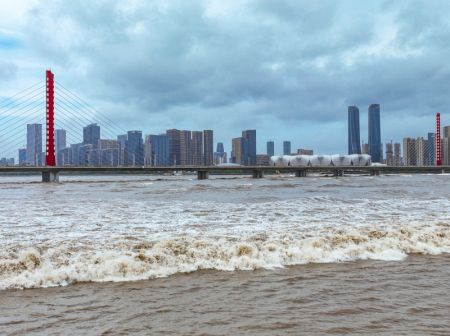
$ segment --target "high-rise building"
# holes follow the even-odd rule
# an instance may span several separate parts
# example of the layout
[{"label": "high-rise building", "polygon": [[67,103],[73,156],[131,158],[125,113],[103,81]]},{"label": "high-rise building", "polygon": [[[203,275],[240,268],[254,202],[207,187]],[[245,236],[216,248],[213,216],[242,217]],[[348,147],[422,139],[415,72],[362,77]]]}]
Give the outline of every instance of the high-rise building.
[{"label": "high-rise building", "polygon": [[125,151],[127,156],[126,165],[133,166],[143,166],[144,164],[143,142],[142,133],[141,131],[127,131],[127,138]]},{"label": "high-rise building", "polygon": [[444,126],[443,129],[443,137],[445,138],[449,138],[450,136],[450,126]]},{"label": "high-rise building", "polygon": [[59,165],[62,166],[64,166],[71,165],[72,155],[72,148],[68,147],[64,148],[60,151],[60,161]]},{"label": "high-rise building", "polygon": [[43,156],[42,155],[42,124],[27,124],[27,141],[26,152],[27,160],[26,158],[27,165],[32,166],[42,166],[43,162],[42,161]]},{"label": "high-rise building", "polygon": [[66,130],[62,129],[56,129],[55,132],[55,145],[56,159],[56,163],[57,165],[61,165],[61,155],[60,153],[62,149],[66,148]]},{"label": "high-rise building", "polygon": [[415,148],[416,156],[416,165],[419,166],[425,166],[426,164],[428,155],[427,154],[427,140],[422,137],[418,137],[416,140],[416,150]]},{"label": "high-rise building", "polygon": [[314,153],[313,149],[307,149],[299,148],[301,149],[297,149],[297,155],[313,155]]},{"label": "high-rise building", "polygon": [[158,135],[150,135],[150,139],[151,147],[152,157],[151,161],[153,166],[165,166],[169,165],[169,149],[168,138],[166,134],[162,134]]},{"label": "high-rise building", "polygon": [[401,144],[399,143],[394,143],[394,150],[393,165],[396,166],[400,166],[402,165],[401,152]]},{"label": "high-rise building", "polygon": [[237,137],[239,138],[233,138],[232,141],[232,163],[241,164],[239,165],[244,165],[248,164],[249,160],[247,159],[249,158],[248,151],[248,141],[246,138],[242,137]]},{"label": "high-rise building", "polygon": [[191,131],[187,130],[181,130],[180,133],[180,162],[179,164],[183,166],[190,165],[192,164],[192,158],[191,137]]},{"label": "high-rise building", "polygon": [[19,165],[22,166],[26,165],[26,158],[27,152],[26,148],[22,148],[18,150]]},{"label": "high-rise building", "polygon": [[213,130],[204,130],[203,133],[203,146],[204,144],[203,152],[203,156],[204,160],[203,161],[205,166],[212,166],[213,164],[213,146],[214,148]]},{"label": "high-rise building", "polygon": [[368,111],[368,130],[369,142],[368,140],[369,148],[369,154],[371,157],[372,162],[382,162],[382,150],[381,137],[380,114],[380,104],[370,104]]},{"label": "high-rise building", "polygon": [[393,146],[392,142],[388,143],[386,143],[386,163],[388,166],[392,166],[394,165],[394,161]]},{"label": "high-rise building", "polygon": [[153,156],[152,154],[151,137],[150,135],[146,135],[144,143],[144,166],[152,166],[152,160]]},{"label": "high-rise building", "polygon": [[291,155],[292,151],[291,153],[291,142],[289,141],[283,141],[283,155]]},{"label": "high-rise building", "polygon": [[220,164],[227,163],[227,153],[225,153],[223,143],[219,142],[220,143],[217,143],[216,151],[213,155],[213,161],[214,165],[218,165]]},{"label": "high-rise building", "polygon": [[168,145],[169,159],[168,164],[171,165],[180,165],[180,131],[176,129],[171,129],[166,131],[167,136],[168,140]]},{"label": "high-rise building", "polygon": [[369,154],[369,147],[368,143],[366,143],[362,142],[362,154]]},{"label": "high-rise building", "polygon": [[258,154],[256,158],[257,158],[256,165],[259,166],[269,166],[270,164],[270,156],[265,154]]},{"label": "high-rise building", "polygon": [[416,140],[412,138],[404,138],[403,141],[403,161],[404,165],[409,166],[415,166],[417,165],[416,146]]},{"label": "high-rise building", "polygon": [[71,164],[75,166],[80,166],[82,161],[81,154],[81,148],[83,145],[82,143],[78,143],[76,144],[72,144],[70,145],[71,151],[71,156],[72,154],[71,160]]},{"label": "high-rise building", "polygon": [[101,166],[108,167],[119,166],[119,150],[120,146],[118,140],[106,139],[100,139],[98,145],[98,149],[99,165]]},{"label": "high-rise building", "polygon": [[348,106],[348,154],[361,154],[360,137],[360,128],[359,111],[358,107],[354,106]]},{"label": "high-rise building", "polygon": [[94,147],[92,148],[97,148],[98,146],[98,142],[100,139],[100,126],[99,126],[95,123],[93,123],[83,128],[83,144],[86,145],[90,144]]},{"label": "high-rise building", "polygon": [[203,152],[203,132],[199,131],[192,131],[191,147],[192,159],[191,164],[196,166],[200,166],[204,165],[205,159],[204,161]]},{"label": "high-rise building", "polygon": [[270,157],[274,156],[274,141],[270,140],[271,141],[267,141],[267,155]]},{"label": "high-rise building", "polygon": [[117,141],[119,145],[119,165],[125,165],[126,161],[127,163],[126,147],[126,143],[128,138],[127,134],[117,135]]},{"label": "high-rise building", "polygon": [[441,152],[442,164],[445,165],[450,165],[450,139],[449,137],[445,137],[441,139]]},{"label": "high-rise building", "polygon": [[429,132],[427,138],[427,156],[426,165],[430,166],[434,166],[435,164],[435,133]]},{"label": "high-rise building", "polygon": [[246,141],[248,147],[247,148],[247,152],[246,150],[247,156],[246,163],[244,163],[244,164],[252,166],[256,165],[256,130],[244,130],[246,131],[242,131],[242,138],[244,138],[248,141]]}]

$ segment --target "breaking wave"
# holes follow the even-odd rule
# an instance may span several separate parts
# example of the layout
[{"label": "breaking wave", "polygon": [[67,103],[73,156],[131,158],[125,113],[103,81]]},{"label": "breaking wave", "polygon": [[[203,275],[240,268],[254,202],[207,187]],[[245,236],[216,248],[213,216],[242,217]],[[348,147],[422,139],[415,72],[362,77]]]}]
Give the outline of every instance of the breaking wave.
[{"label": "breaking wave", "polygon": [[179,236],[151,242],[138,237],[130,237],[103,244],[93,241],[62,241],[55,245],[37,244],[6,245],[0,248],[0,289],[62,286],[80,282],[131,281],[162,277],[205,269],[225,271],[267,269],[311,263],[322,263],[345,262],[368,259],[379,260],[402,260],[409,254],[438,254],[450,252],[450,225],[445,223],[438,223],[430,225],[393,225],[376,228],[364,227],[341,228],[323,227],[319,229],[293,230],[282,232],[271,232],[243,237],[235,236]]}]

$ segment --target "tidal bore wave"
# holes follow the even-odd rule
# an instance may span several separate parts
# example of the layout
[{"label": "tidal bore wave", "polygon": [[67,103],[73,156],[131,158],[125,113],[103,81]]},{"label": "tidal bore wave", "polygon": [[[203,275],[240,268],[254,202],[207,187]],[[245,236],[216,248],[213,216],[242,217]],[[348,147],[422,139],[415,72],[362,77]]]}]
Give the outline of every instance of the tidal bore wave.
[{"label": "tidal bore wave", "polygon": [[286,232],[272,232],[244,237],[230,236],[224,237],[180,236],[158,241],[145,240],[141,237],[130,237],[107,244],[100,244],[94,241],[65,241],[49,244],[3,246],[0,250],[0,289],[63,286],[79,282],[134,281],[162,277],[205,269],[225,271],[267,269],[311,263],[322,263],[345,262],[368,259],[397,261],[406,258],[408,254],[438,254],[450,252],[450,224],[438,223],[433,225],[385,226],[375,229],[366,227],[346,228],[325,227],[314,230],[290,230]]}]

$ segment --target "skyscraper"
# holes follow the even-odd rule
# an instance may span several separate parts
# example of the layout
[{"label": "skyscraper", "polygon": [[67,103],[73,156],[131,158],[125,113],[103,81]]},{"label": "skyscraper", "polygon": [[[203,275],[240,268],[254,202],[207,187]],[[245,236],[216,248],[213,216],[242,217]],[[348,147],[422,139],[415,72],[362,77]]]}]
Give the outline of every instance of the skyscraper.
[{"label": "skyscraper", "polygon": [[168,140],[168,145],[169,159],[168,164],[171,165],[180,165],[180,131],[176,129],[171,129],[166,131],[167,136]]},{"label": "skyscraper", "polygon": [[203,141],[204,149],[203,147],[204,165],[207,166],[212,166],[213,164],[213,145],[214,141],[213,136],[213,130],[204,130],[203,133]]},{"label": "skyscraper", "polygon": [[360,130],[359,111],[358,107],[354,106],[348,106],[348,154],[361,154],[360,137]]},{"label": "skyscraper", "polygon": [[127,159],[126,164],[133,166],[143,166],[144,164],[143,142],[142,133],[141,131],[128,131],[127,134],[126,151]]},{"label": "skyscraper", "polygon": [[18,150],[19,165],[22,166],[26,165],[26,152],[27,154],[26,148],[22,148]]},{"label": "skyscraper", "polygon": [[389,166],[393,166],[394,164],[393,147],[393,145],[391,141],[390,143],[386,143],[386,164]]},{"label": "skyscraper", "polygon": [[126,149],[126,143],[128,138],[127,134],[117,135],[117,141],[119,145],[119,165],[124,165],[127,161],[127,157],[125,147]]},{"label": "skyscraper", "polygon": [[[249,157],[248,152],[248,147],[249,147],[247,139],[243,137],[239,137],[237,138],[233,138],[232,141],[232,163],[240,164],[243,165],[247,165]],[[255,164],[256,166],[256,161]]]},{"label": "skyscraper", "polygon": [[62,129],[56,129],[55,132],[55,143],[56,159],[56,163],[57,165],[61,165],[61,150],[65,148],[66,146],[66,130]]},{"label": "skyscraper", "polygon": [[100,126],[99,126],[95,123],[93,123],[83,128],[83,144],[86,145],[90,144],[93,145],[93,149],[98,147],[98,142],[100,139]]},{"label": "skyscraper", "polygon": [[402,165],[401,154],[401,144],[399,143],[394,143],[394,152],[393,165],[396,166],[400,166]]},{"label": "skyscraper", "polygon": [[[427,160],[426,165],[430,166],[434,166],[435,162],[435,133],[431,132],[429,132],[427,136]],[[444,129],[444,135],[445,133],[445,127]]]},{"label": "skyscraper", "polygon": [[267,141],[267,154],[269,157],[274,156],[274,141]]},{"label": "skyscraper", "polygon": [[27,145],[26,147],[27,165],[32,166],[42,166],[42,124],[27,124]]},{"label": "skyscraper", "polygon": [[224,151],[224,146],[222,142],[218,142],[217,144],[216,151],[218,153],[223,153]]},{"label": "skyscraper", "polygon": [[244,130],[246,131],[242,131],[242,138],[246,139],[247,146],[248,146],[246,151],[247,155],[247,159],[243,158],[246,162],[244,164],[253,166],[256,165],[256,130]]},{"label": "skyscraper", "polygon": [[152,136],[148,135],[145,137],[144,146],[144,166],[152,166],[152,160],[153,156],[152,154],[151,137]]},{"label": "skyscraper", "polygon": [[283,141],[283,155],[291,155],[292,151],[291,153],[291,142],[289,141]]},{"label": "skyscraper", "polygon": [[203,149],[203,132],[199,131],[192,131],[191,147],[192,155],[192,160],[191,164],[195,165],[196,166],[200,166],[204,164]]},{"label": "skyscraper", "polygon": [[168,166],[169,154],[168,138],[166,134],[162,134],[160,135],[150,135],[151,148],[152,152],[152,166]]},{"label": "skyscraper", "polygon": [[180,160],[179,164],[183,166],[192,164],[192,158],[191,137],[191,131],[187,130],[181,130],[180,133],[180,140],[179,144],[180,148]]},{"label": "skyscraper", "polygon": [[404,138],[403,141],[403,160],[404,165],[409,166],[415,166],[417,165],[416,146],[416,140],[412,138]]},{"label": "skyscraper", "polygon": [[372,162],[381,162],[382,158],[381,130],[380,127],[380,104],[370,104],[368,111],[368,134],[369,138],[368,142],[369,148],[369,154],[371,157]]}]

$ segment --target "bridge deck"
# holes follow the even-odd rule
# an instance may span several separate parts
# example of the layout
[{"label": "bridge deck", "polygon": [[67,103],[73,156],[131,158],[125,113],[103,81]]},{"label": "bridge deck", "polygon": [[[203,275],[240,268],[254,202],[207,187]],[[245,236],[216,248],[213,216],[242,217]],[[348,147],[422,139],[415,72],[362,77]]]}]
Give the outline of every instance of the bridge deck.
[{"label": "bridge deck", "polygon": [[393,174],[398,173],[435,173],[450,172],[450,166],[424,166],[420,167],[414,166],[339,166],[313,167],[285,167],[263,166],[239,166],[233,167],[225,166],[182,166],[160,167],[86,167],[62,166],[60,167],[0,167],[0,174],[5,173],[40,173],[44,172],[65,173],[128,173],[148,173],[183,172],[196,172],[203,171],[211,174],[234,173],[252,173],[256,171],[267,173],[272,173],[276,172],[285,173],[294,173],[300,171],[308,173],[332,173],[336,171],[355,173],[359,172],[364,173],[376,172]]}]

